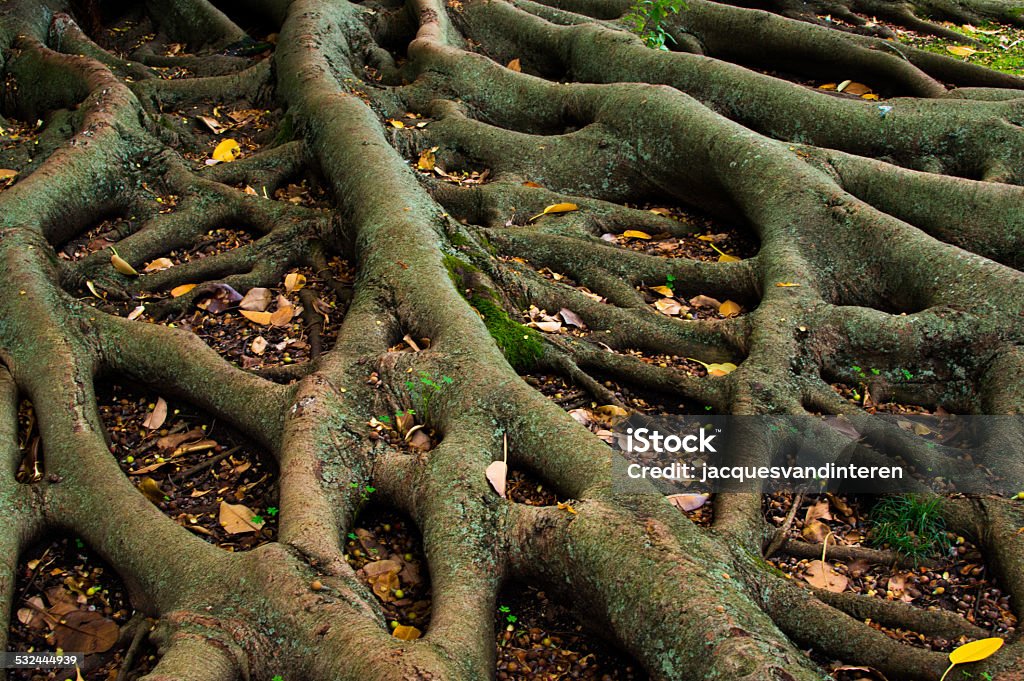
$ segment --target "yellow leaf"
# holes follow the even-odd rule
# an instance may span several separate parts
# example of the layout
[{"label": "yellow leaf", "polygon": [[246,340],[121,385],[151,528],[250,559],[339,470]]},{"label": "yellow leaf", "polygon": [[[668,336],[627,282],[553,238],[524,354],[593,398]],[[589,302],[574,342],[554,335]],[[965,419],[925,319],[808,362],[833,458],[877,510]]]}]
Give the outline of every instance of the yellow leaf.
[{"label": "yellow leaf", "polygon": [[707,371],[709,376],[725,376],[738,368],[737,365],[730,363],[721,363],[719,364],[710,364],[706,365]]},{"label": "yellow leaf", "polygon": [[740,313],[741,309],[739,305],[733,301],[727,300],[720,305],[718,313],[724,317],[732,317],[737,315]]},{"label": "yellow leaf", "polygon": [[170,292],[171,296],[176,298],[186,294],[196,287],[196,284],[184,284],[173,288]]},{"label": "yellow leaf", "polygon": [[233,139],[225,139],[217,145],[213,153],[212,158],[217,161],[222,162],[232,162],[242,155],[241,149],[237,141]]},{"label": "yellow leaf", "polygon": [[[293,306],[284,306],[278,308],[275,312],[270,315],[270,324],[281,327],[289,325],[294,315],[295,309]],[[245,311],[242,311],[243,314],[252,319]],[[254,313],[258,315],[262,313]]]},{"label": "yellow leaf", "polygon": [[138,276],[138,272],[126,261],[123,259],[112,249],[113,254],[111,258],[111,263],[116,271],[127,276]]},{"label": "yellow leaf", "polygon": [[391,631],[393,636],[401,640],[410,641],[420,638],[422,634],[420,630],[412,626],[400,625]]},{"label": "yellow leaf", "polygon": [[774,285],[777,287],[798,287],[802,286],[798,283],[786,282],[778,282]]},{"label": "yellow leaf", "polygon": [[0,180],[7,180],[11,179],[15,177],[19,174],[18,171],[10,169],[0,169]]},{"label": "yellow leaf", "polygon": [[292,272],[285,277],[284,283],[286,292],[290,293],[301,289],[306,285],[306,277],[301,274]]},{"label": "yellow leaf", "polygon": [[619,406],[615,405],[604,405],[595,409],[596,412],[609,417],[623,417],[628,416],[628,411]]},{"label": "yellow leaf", "polygon": [[576,510],[570,503],[566,502],[559,502],[557,505],[558,509],[565,510],[570,513],[574,515],[579,514]]},{"label": "yellow leaf", "polygon": [[966,58],[971,56],[977,52],[976,49],[966,46],[946,46],[947,51],[954,55]]},{"label": "yellow leaf", "polygon": [[164,501],[165,494],[158,483],[150,477],[142,477],[139,482],[138,488],[142,494],[154,504],[158,504]]},{"label": "yellow leaf", "polygon": [[819,86],[818,85],[818,89],[825,90],[834,90],[838,87],[836,83],[827,83]]},{"label": "yellow leaf", "polygon": [[521,66],[519,58],[515,58],[507,64],[507,68],[513,71],[521,72]]},{"label": "yellow leaf", "polygon": [[547,214],[552,214],[570,212],[578,210],[579,207],[575,204],[571,203],[559,203],[548,206],[543,211],[543,212],[530,218],[528,222],[532,222]]},{"label": "yellow leaf", "polygon": [[697,237],[699,241],[700,240],[708,242],[712,242],[716,239],[714,235],[702,235]]},{"label": "yellow leaf", "polygon": [[877,94],[871,93],[867,93],[862,95],[861,94],[861,98],[867,100],[875,101],[879,100],[879,96]]},{"label": "yellow leaf", "polygon": [[175,264],[168,258],[164,257],[155,260],[147,264],[143,271],[147,273],[156,272],[167,269],[173,266]]},{"label": "yellow leaf", "polygon": [[665,297],[672,297],[675,295],[673,290],[663,285],[661,286],[651,287],[651,290],[656,292]]},{"label": "yellow leaf", "polygon": [[999,638],[986,638],[965,644],[952,651],[949,655],[949,659],[954,665],[975,662],[988,658],[1000,649],[1005,643],[1003,639]]},{"label": "yellow leaf", "polygon": [[435,153],[439,148],[435,146],[427,150],[424,150],[420,155],[417,164],[417,168],[421,170],[430,171],[434,169],[436,162]]},{"label": "yellow leaf", "polygon": [[836,89],[838,92],[842,92],[859,96],[872,92],[872,89],[866,85],[848,80],[840,84]]},{"label": "yellow leaf", "polygon": [[623,236],[629,238],[648,240],[652,238],[649,234],[638,230],[627,230],[621,234]]},{"label": "yellow leaf", "polygon": [[388,123],[395,128],[401,129],[405,128],[405,124],[401,120],[393,119],[388,119]]},{"label": "yellow leaf", "polygon": [[971,663],[983,660],[991,656],[1003,646],[1005,640],[998,638],[987,638],[971,642],[958,647],[949,653],[950,664],[941,677],[940,681],[944,680],[952,669],[959,664]]},{"label": "yellow leaf", "polygon": [[264,312],[244,310],[240,310],[241,314],[248,319],[253,322],[260,325],[267,325],[271,324],[272,314],[268,312]]},{"label": "yellow leaf", "polygon": [[92,281],[86,280],[86,285],[88,289],[96,298],[103,299],[103,296],[99,292]]},{"label": "yellow leaf", "polygon": [[723,253],[719,257],[718,262],[739,262],[742,260],[735,256]]},{"label": "yellow leaf", "polygon": [[524,183],[523,181],[523,186],[534,188],[540,188],[543,186],[533,181],[525,181]]}]

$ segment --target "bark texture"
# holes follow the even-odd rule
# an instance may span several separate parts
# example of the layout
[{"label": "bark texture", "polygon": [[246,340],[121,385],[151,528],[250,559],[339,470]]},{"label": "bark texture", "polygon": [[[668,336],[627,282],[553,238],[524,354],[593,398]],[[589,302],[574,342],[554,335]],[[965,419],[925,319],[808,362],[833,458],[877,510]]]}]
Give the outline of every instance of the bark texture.
[{"label": "bark texture", "polygon": [[[144,3],[163,36],[210,52],[181,62],[195,77],[184,82],[157,77],[175,58],[142,52],[129,62],[101,48],[86,31],[97,20],[59,0],[8,0],[0,5],[4,117],[47,120],[54,132],[0,197],[0,610],[9,615],[18,551],[51,528],[71,528],[116,568],[139,608],[159,619],[160,662],[145,681],[262,679],[288,669],[288,680],[486,679],[493,675],[493,607],[505,579],[525,578],[567,595],[657,679],[810,680],[825,676],[802,650],[879,668],[891,679],[938,679],[945,656],[904,646],[864,623],[864,617],[974,637],[978,632],[944,618],[806,590],[772,572],[761,554],[771,539],[756,496],[721,496],[711,530],[698,528],[663,499],[612,494],[607,447],[518,376],[531,364],[563,373],[608,401],[598,375],[668,391],[729,414],[845,412],[857,423],[865,417],[830,390],[830,381],[857,382],[854,364],[881,368],[880,388],[895,398],[954,405],[965,413],[1021,414],[1024,409],[1024,80],[896,44],[866,30],[839,30],[818,18],[828,11],[861,26],[864,12],[941,33],[926,17],[1021,19],[1019,11],[999,0],[720,3],[692,0],[669,23],[679,51],[653,51],[623,29],[624,0],[238,1],[220,9],[207,0]],[[156,387],[231,423],[273,454],[281,466],[280,540],[245,554],[224,553],[179,527],[135,489],[109,453],[96,405],[95,380],[113,375]],[[207,280],[245,288],[275,285],[292,265],[321,266],[326,255],[341,254],[357,263],[358,275],[335,346],[282,383],[233,367],[189,332],[124,320],[70,296],[86,280],[116,298]],[[369,480],[386,502],[410,514],[423,534],[434,593],[434,615],[424,639],[404,643],[391,636],[375,602],[342,558],[342,544]],[[243,160],[196,172],[181,160],[164,113],[210,99],[260,101],[288,112],[276,143]],[[655,199],[689,205],[748,228],[761,244],[757,256],[733,264],[675,260],[613,248],[598,236],[631,228],[679,232],[681,223],[627,206]],[[108,248],[73,264],[57,260],[54,250],[108,214],[149,215],[116,249],[136,268],[230,220],[244,222],[258,237],[244,248],[136,280],[114,272]],[[951,499],[946,512],[955,529],[976,538],[1024,618],[1024,513],[1005,499]],[[406,375],[422,371],[456,378],[432,404],[429,424],[444,440],[419,457],[369,438],[369,420],[401,403]],[[575,310],[608,347],[736,362],[729,376],[696,378],[584,343],[548,338],[510,323],[528,305]],[[683,291],[743,301],[752,311],[734,320],[686,321],[659,315],[642,302],[634,286],[672,275]],[[531,470],[574,502],[577,513],[512,504],[493,494],[483,474],[508,434],[510,465]],[[37,404],[47,476],[33,484],[16,482],[18,396]],[[310,168],[331,188],[331,209],[313,210],[244,194],[239,186],[274,188]],[[459,187],[415,172],[409,163],[433,146],[444,168],[490,169],[486,184]],[[765,72],[869,81],[886,101],[843,98]],[[239,15],[277,32],[274,56],[255,65],[223,47],[246,42]],[[1014,641],[976,669],[1002,681],[1022,678],[1024,644]],[[561,271],[607,299],[604,304],[537,275],[514,259]],[[146,186],[161,184],[182,200],[171,214],[144,208]],[[565,200],[582,210],[529,224],[522,219]],[[388,352],[405,334],[432,340],[423,353]],[[389,126],[410,112],[432,119],[424,128]],[[167,315],[189,308],[193,294],[166,303]],[[387,389],[367,386],[368,372],[377,370]],[[895,380],[908,367],[918,379]]]}]

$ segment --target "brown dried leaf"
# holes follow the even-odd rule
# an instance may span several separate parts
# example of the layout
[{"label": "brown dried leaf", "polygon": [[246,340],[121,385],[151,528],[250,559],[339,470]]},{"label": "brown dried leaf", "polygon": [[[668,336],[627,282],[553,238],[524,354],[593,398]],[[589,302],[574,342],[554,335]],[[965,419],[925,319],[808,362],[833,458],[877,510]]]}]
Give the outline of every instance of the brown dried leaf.
[{"label": "brown dried leaf", "polygon": [[106,652],[115,645],[119,637],[119,627],[114,621],[106,618],[97,611],[77,610],[66,615],[58,624],[54,632],[57,647],[63,650],[79,652],[90,654]]},{"label": "brown dried leaf", "polygon": [[849,582],[848,578],[836,572],[832,566],[819,560],[815,560],[808,563],[804,579],[811,585],[815,587],[827,590],[834,593],[841,593],[846,590]]},{"label": "brown dried leaf", "polygon": [[158,429],[163,425],[166,420],[168,411],[168,406],[166,402],[163,398],[158,398],[153,409],[144,421],[142,425],[146,428],[152,430]]},{"label": "brown dried leaf", "polygon": [[270,324],[274,326],[283,327],[289,325],[295,313],[295,307],[290,305],[279,307],[270,317]]},{"label": "brown dried leaf", "polygon": [[302,289],[305,285],[307,280],[305,276],[299,273],[293,273],[288,274],[285,278],[284,283],[286,292],[290,293]]},{"label": "brown dried leaf", "polygon": [[143,271],[147,273],[157,272],[168,269],[174,266],[173,261],[168,258],[164,257],[152,261],[146,265]]},{"label": "brown dried leaf", "polygon": [[249,290],[239,303],[240,309],[249,311],[262,312],[266,311],[273,299],[272,293],[268,288],[256,287]]},{"label": "brown dried leaf", "polygon": [[258,532],[264,525],[265,521],[254,522],[255,512],[244,505],[235,505],[221,502],[219,513],[219,523],[229,534],[240,534]]},{"label": "brown dried leaf", "polygon": [[507,68],[513,71],[517,72],[521,72],[521,64],[519,58],[514,58],[507,64]]}]

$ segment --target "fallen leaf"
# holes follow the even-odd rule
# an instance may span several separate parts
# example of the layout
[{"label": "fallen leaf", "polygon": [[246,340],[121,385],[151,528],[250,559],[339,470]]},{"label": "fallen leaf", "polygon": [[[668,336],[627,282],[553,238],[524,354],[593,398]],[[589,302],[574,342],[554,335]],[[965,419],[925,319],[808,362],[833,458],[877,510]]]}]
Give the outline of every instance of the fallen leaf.
[{"label": "fallen leaf", "polygon": [[650,235],[642,231],[636,230],[627,230],[622,233],[622,236],[629,238],[648,240],[652,238]]},{"label": "fallen leaf", "polygon": [[243,310],[259,312],[265,312],[270,305],[273,299],[273,295],[269,289],[260,287],[256,287],[249,290],[239,303],[239,308]]},{"label": "fallen leaf", "polygon": [[799,287],[802,285],[798,283],[786,282],[778,282],[774,285],[777,287]]},{"label": "fallen leaf", "polygon": [[515,58],[508,62],[507,67],[509,69],[516,72],[521,72],[521,64],[519,58]]},{"label": "fallen leaf", "polygon": [[19,174],[18,171],[10,169],[0,169],[0,180],[9,180],[15,177]]},{"label": "fallen leaf", "polygon": [[906,575],[897,575],[889,577],[887,585],[887,591],[892,593],[892,597],[899,598],[902,602],[911,603],[915,598],[908,593],[906,583],[907,579]]},{"label": "fallen leaf", "polygon": [[405,128],[405,124],[401,120],[393,119],[388,119],[388,123],[394,128],[401,129]]},{"label": "fallen leaf", "polygon": [[524,181],[522,185],[526,187],[537,188],[542,188],[542,185],[532,181]]},{"label": "fallen leaf", "polygon": [[204,286],[201,298],[196,302],[196,306],[213,314],[219,314],[227,310],[241,301],[243,296],[229,285],[220,283],[218,284],[211,284]]},{"label": "fallen leaf", "polygon": [[832,566],[820,560],[813,560],[808,563],[804,579],[811,585],[815,587],[827,590],[834,593],[842,593],[847,587],[849,582],[848,578],[836,572]]},{"label": "fallen leaf", "polygon": [[261,325],[270,325],[271,323],[272,314],[264,311],[260,311],[240,310],[242,315],[254,323]]},{"label": "fallen leaf", "polygon": [[720,305],[718,313],[724,317],[734,317],[741,313],[741,307],[736,303],[730,300],[727,300]]},{"label": "fallen leaf", "polygon": [[546,207],[541,213],[530,218],[527,222],[533,222],[545,215],[552,214],[556,214],[577,211],[579,208],[575,203],[558,203]]},{"label": "fallen leaf", "polygon": [[954,55],[966,58],[971,56],[977,52],[976,49],[966,46],[946,46],[947,51]]},{"label": "fallen leaf", "polygon": [[868,93],[861,95],[861,98],[870,101],[875,101],[879,100],[879,95],[872,93]]},{"label": "fallen leaf", "polygon": [[556,507],[560,510],[565,510],[571,514],[576,515],[579,513],[569,502],[559,502]]},{"label": "fallen leaf", "polygon": [[281,327],[288,326],[295,314],[295,308],[291,305],[279,307],[270,317],[270,324],[274,326]]},{"label": "fallen leaf", "polygon": [[422,635],[421,631],[415,627],[406,625],[399,625],[392,630],[392,636],[401,640],[410,641],[420,638]]},{"label": "fallen leaf", "polygon": [[486,476],[493,489],[503,498],[507,498],[506,491],[508,468],[504,461],[494,461],[486,468]]},{"label": "fallen leaf", "polygon": [[224,140],[217,145],[212,155],[213,160],[220,162],[232,162],[241,156],[242,151],[237,141],[229,138]]},{"label": "fallen leaf", "polygon": [[716,299],[703,295],[699,295],[692,298],[688,301],[691,306],[700,307],[711,307],[717,309],[723,304]]},{"label": "fallen leaf", "polygon": [[127,276],[138,276],[138,272],[126,261],[122,258],[112,249],[111,263],[116,271]]},{"label": "fallen leaf", "polygon": [[727,375],[738,368],[734,363],[716,363],[706,364],[697,360],[691,360],[696,361],[704,366],[709,376],[723,376]]},{"label": "fallen leaf", "polygon": [[546,333],[558,333],[562,328],[561,322],[555,321],[541,321],[539,322],[532,322],[528,325],[534,327]]},{"label": "fallen leaf", "polygon": [[675,300],[668,298],[662,298],[654,302],[654,305],[658,311],[666,315],[673,316],[679,315],[683,310],[682,306]]},{"label": "fallen leaf", "polygon": [[825,542],[832,530],[827,525],[817,520],[815,520],[809,523],[806,523],[801,532],[803,538],[812,543],[821,543]]},{"label": "fallen leaf", "polygon": [[302,289],[306,284],[306,278],[303,274],[293,272],[288,274],[285,278],[284,283],[286,292],[290,293]]},{"label": "fallen leaf", "polygon": [[206,126],[210,131],[216,135],[220,135],[227,131],[227,128],[214,118],[206,116],[197,116],[196,118]]},{"label": "fallen leaf", "polygon": [[221,502],[219,513],[219,523],[229,534],[240,534],[258,532],[266,522],[262,520],[254,521],[257,516],[254,511],[243,505],[235,505],[225,502]]},{"label": "fallen leaf", "polygon": [[436,146],[429,149],[422,151],[417,162],[417,168],[421,170],[430,171],[434,169],[436,164],[435,152],[439,149]]},{"label": "fallen leaf", "polygon": [[718,259],[719,262],[740,262],[741,258],[729,254],[721,253]]},{"label": "fallen leaf", "polygon": [[822,500],[808,507],[805,515],[804,522],[809,523],[818,520],[833,520],[828,500]]},{"label": "fallen leaf", "polygon": [[822,85],[818,86],[818,89],[825,90],[835,90],[838,84],[834,83],[827,83]]},{"label": "fallen leaf", "polygon": [[666,496],[667,500],[682,511],[690,512],[698,509],[705,505],[710,498],[710,494],[703,493],[701,494],[675,494]]},{"label": "fallen leaf", "polygon": [[978,640],[960,646],[948,654],[952,665],[962,664],[980,661],[989,657],[999,650],[1005,643],[1004,639],[992,637]]},{"label": "fallen leaf", "polygon": [[166,495],[157,482],[151,478],[147,477],[142,477],[139,482],[138,488],[142,494],[153,503],[158,504],[163,502]]},{"label": "fallen leaf", "polygon": [[629,412],[625,409],[616,405],[604,405],[596,408],[594,411],[607,417],[627,417]]},{"label": "fallen leaf", "polygon": [[864,84],[848,80],[840,84],[836,89],[838,92],[842,92],[859,96],[872,92],[871,88]]},{"label": "fallen leaf", "polygon": [[158,429],[162,426],[166,419],[168,410],[168,406],[166,402],[163,398],[158,398],[153,409],[144,421],[142,425],[146,428],[152,430]]},{"label": "fallen leaf", "polygon": [[559,315],[561,316],[565,323],[580,328],[585,328],[585,324],[581,318],[574,312],[566,308],[560,308]]},{"label": "fallen leaf", "polygon": [[61,649],[89,654],[106,652],[116,644],[120,631],[118,625],[112,620],[105,618],[100,612],[85,610],[75,610],[62,617],[54,630],[54,634],[57,647]]},{"label": "fallen leaf", "polygon": [[128,314],[127,319],[133,321],[139,318],[143,314],[145,310],[145,306],[139,305],[133,309],[131,313]]},{"label": "fallen leaf", "polygon": [[665,297],[670,298],[675,295],[674,291],[670,288],[663,285],[659,286],[650,287],[652,291],[656,292]]},{"label": "fallen leaf", "polygon": [[252,353],[258,356],[263,354],[266,349],[268,344],[265,338],[259,336],[253,340],[250,346],[250,349]]},{"label": "fallen leaf", "polygon": [[194,284],[184,284],[174,288],[170,291],[170,295],[176,298],[184,295],[188,293],[192,290],[198,285]]},{"label": "fallen leaf", "polygon": [[165,257],[159,258],[147,264],[143,271],[147,273],[157,272],[168,269],[174,266],[173,261],[168,258]]}]

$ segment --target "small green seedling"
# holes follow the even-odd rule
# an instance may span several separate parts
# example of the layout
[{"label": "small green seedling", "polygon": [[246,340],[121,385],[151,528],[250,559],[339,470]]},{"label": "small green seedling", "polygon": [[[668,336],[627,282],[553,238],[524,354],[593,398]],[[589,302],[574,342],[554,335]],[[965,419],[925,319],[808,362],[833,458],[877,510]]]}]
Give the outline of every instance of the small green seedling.
[{"label": "small green seedling", "polygon": [[674,282],[676,281],[676,277],[670,274],[666,276],[666,281],[665,286],[670,289],[674,291]]},{"label": "small green seedling", "polygon": [[279,513],[279,509],[276,507],[271,506],[267,508],[266,512],[269,516],[274,517]]},{"label": "small green seedling", "polygon": [[[453,379],[448,376],[441,376],[436,382],[428,371],[420,371],[416,380],[410,380],[405,383],[414,404],[418,406],[424,424],[430,421],[430,407],[432,399],[448,385],[453,384]],[[408,414],[416,414],[414,410],[408,410]]]},{"label": "small green seedling", "polygon": [[685,0],[636,0],[624,20],[632,32],[640,36],[648,47],[661,50],[669,50],[665,41],[676,42],[663,25],[668,16],[686,8]]}]

